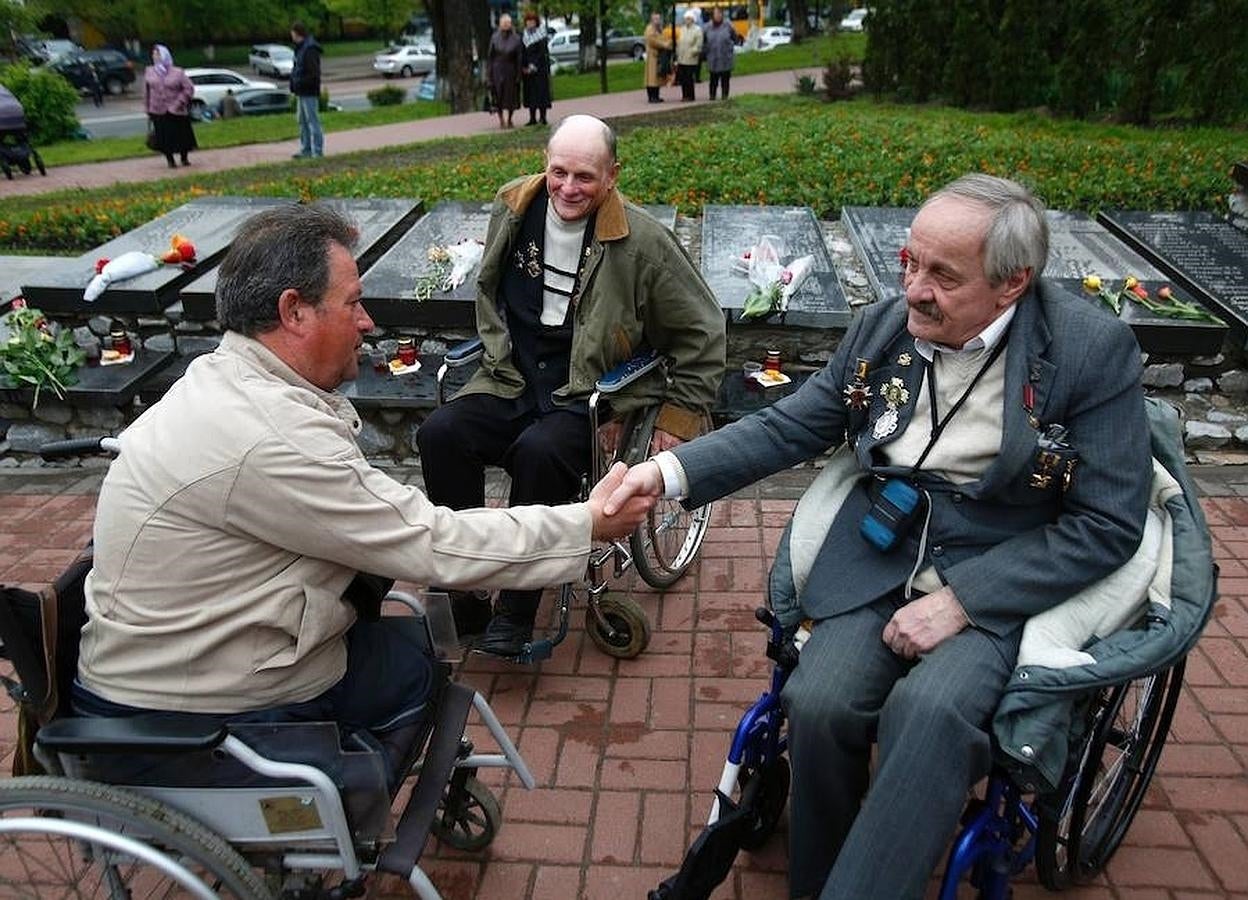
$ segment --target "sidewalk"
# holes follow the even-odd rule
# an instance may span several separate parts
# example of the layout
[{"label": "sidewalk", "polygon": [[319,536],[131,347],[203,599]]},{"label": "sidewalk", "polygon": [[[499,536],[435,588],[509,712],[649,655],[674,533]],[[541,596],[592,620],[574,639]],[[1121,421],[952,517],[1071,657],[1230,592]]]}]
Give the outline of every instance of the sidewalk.
[{"label": "sidewalk", "polygon": [[[6,197],[37,194],[73,188],[92,188],[124,183],[193,178],[203,174],[268,163],[301,164],[290,157],[300,148],[297,140],[193,152],[189,169],[170,170],[161,156],[153,154],[124,160],[49,168],[47,177],[32,176],[0,181],[0,202]],[[497,118],[481,111],[325,134],[325,152],[329,157],[447,137],[456,137],[498,132]],[[587,113],[606,119],[638,115],[655,115],[686,108],[690,105],[678,102],[676,88],[664,89],[665,102],[660,105],[648,104],[640,83],[636,90],[556,102],[551,112],[554,121],[573,113]],[[804,73],[818,78],[818,69],[799,69],[744,76],[732,79],[732,94],[783,94],[794,92],[796,79]],[[706,104],[707,88],[705,81],[698,89],[697,105]],[[517,131],[522,130],[526,113],[522,108],[517,115]]]},{"label": "sidewalk", "polygon": [[[653,632],[648,650],[634,661],[615,661],[598,652],[584,636],[582,610],[574,611],[573,630],[549,662],[531,669],[477,659],[462,667],[459,676],[487,696],[538,780],[537,790],[525,792],[512,777],[482,773],[501,800],[504,824],[492,846],[477,855],[454,852],[431,843],[422,862],[447,900],[640,900],[678,865],[686,847],[701,825],[734,727],[743,710],[764,688],[768,668],[761,629],[752,617],[779,534],[814,470],[786,471],[717,505],[699,564],[667,594],[656,594],[631,575],[612,589],[633,595],[648,612]],[[1096,884],[1063,895],[1076,900],[1165,900],[1248,897],[1248,506],[1248,469],[1224,467],[1195,469],[1222,571],[1221,597],[1201,643],[1188,659],[1186,685],[1159,771],[1124,846]],[[88,537],[101,470],[0,470],[0,582],[40,585],[52,579]],[[742,856],[714,900],[784,900],[787,834],[780,831],[760,853]],[[7,697],[0,695],[0,774],[10,770],[15,721]],[[374,877],[369,898],[411,898],[402,882]],[[1015,899],[1050,897],[1027,872],[1015,887]],[[493,748],[476,726],[471,735],[483,752]],[[418,472],[403,477],[420,484]]]}]

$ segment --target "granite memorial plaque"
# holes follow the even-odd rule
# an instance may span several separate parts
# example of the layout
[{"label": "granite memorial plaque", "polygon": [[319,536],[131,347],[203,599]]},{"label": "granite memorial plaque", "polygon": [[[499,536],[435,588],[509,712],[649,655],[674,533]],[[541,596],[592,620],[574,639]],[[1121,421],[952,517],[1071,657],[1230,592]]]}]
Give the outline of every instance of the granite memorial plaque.
[{"label": "granite memorial plaque", "polygon": [[[353,252],[361,275],[394,244],[418,218],[422,210],[421,201],[412,199],[363,199],[335,198],[320,201],[354,220],[359,230],[359,237]],[[179,294],[185,316],[191,319],[204,320],[216,318],[215,293],[220,267],[214,267],[182,288]]]},{"label": "granite memorial plaque", "polygon": [[[1081,282],[1086,275],[1099,275],[1106,284],[1119,285],[1129,274],[1154,287],[1170,279],[1088,216],[1078,213],[1050,210],[1046,214],[1050,232],[1050,251],[1044,275],[1069,291],[1103,308],[1102,302],[1084,293]],[[885,302],[903,297],[899,252],[908,238],[908,229],[917,210],[908,208],[845,207],[841,218],[864,264],[876,296]],[[1165,354],[1206,354],[1218,352],[1226,328],[1215,324],[1172,319],[1152,314],[1139,304],[1124,302],[1119,316],[1132,327],[1143,350]]]},{"label": "granite memorial plaque", "polygon": [[429,260],[429,249],[470,239],[485,241],[491,204],[445,201],[437,204],[376,261],[362,278],[364,305],[378,326],[475,327],[474,305],[477,273],[475,269],[455,288],[446,291],[440,284],[431,285],[426,299],[417,300],[418,287],[423,279],[435,279],[438,267]]},{"label": "granite memorial plaque", "polygon": [[37,272],[64,263],[72,262],[73,257],[21,256],[0,256],[0,306],[22,294],[22,284]]},{"label": "granite memorial plaque", "polygon": [[[388,371],[377,371],[362,360],[357,378],[342,384],[339,389],[357,408],[431,409],[436,405],[437,373],[442,364],[442,355],[421,355],[420,360],[421,369],[417,372],[394,376]],[[450,369],[444,382],[446,400],[452,398],[478,368],[475,363]]]},{"label": "granite memorial plaque", "polygon": [[[100,404],[122,406],[131,402],[146,380],[170,362],[173,357],[171,352],[138,347],[135,351],[134,359],[126,364],[106,366],[96,365],[83,365],[76,370],[78,382],[66,388],[66,402],[72,405]],[[25,404],[33,399],[34,389],[16,387],[4,377],[0,375],[0,400]],[[40,398],[56,396],[50,388],[45,387],[40,392]]]},{"label": "granite memorial plaque", "polygon": [[1098,219],[1112,232],[1138,251],[1169,276],[1180,289],[1227,320],[1241,337],[1248,331],[1248,235],[1207,212],[1165,212],[1114,211],[1099,214]]},{"label": "granite memorial plaque", "polygon": [[[50,312],[156,314],[177,300],[179,290],[218,262],[240,224],[256,212],[291,201],[267,198],[225,197],[203,197],[190,202],[78,257],[37,272],[22,283],[30,303]],[[95,262],[101,258],[111,259],[130,251],[139,251],[158,256],[169,249],[170,239],[174,233],[183,234],[194,243],[197,252],[195,262],[183,265],[162,265],[154,271],[115,283],[91,304],[83,300],[83,292],[95,273]]]}]

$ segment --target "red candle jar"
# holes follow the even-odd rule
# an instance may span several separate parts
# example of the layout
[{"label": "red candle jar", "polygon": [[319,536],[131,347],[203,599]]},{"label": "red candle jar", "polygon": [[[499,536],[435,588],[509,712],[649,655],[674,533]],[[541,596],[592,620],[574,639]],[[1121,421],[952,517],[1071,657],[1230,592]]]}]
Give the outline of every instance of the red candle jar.
[{"label": "red candle jar", "polygon": [[123,329],[114,329],[110,333],[112,349],[122,356],[129,356],[132,352],[132,346],[129,335]]},{"label": "red candle jar", "polygon": [[417,352],[412,338],[402,338],[398,340],[397,351],[397,357],[404,366],[411,366],[415,364],[417,360]]},{"label": "red candle jar", "polygon": [[779,373],[781,369],[780,351],[777,349],[769,349],[766,354],[764,365],[764,371],[773,372]]}]

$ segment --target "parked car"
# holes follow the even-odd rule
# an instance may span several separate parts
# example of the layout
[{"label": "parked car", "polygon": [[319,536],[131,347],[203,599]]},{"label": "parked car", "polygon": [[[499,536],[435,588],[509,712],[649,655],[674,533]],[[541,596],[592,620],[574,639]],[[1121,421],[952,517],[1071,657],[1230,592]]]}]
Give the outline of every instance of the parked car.
[{"label": "parked car", "polygon": [[28,36],[18,38],[16,42],[19,52],[33,63],[38,64],[46,63],[64,55],[84,52],[84,48],[72,40],[60,39],[44,39]]},{"label": "parked car", "polygon": [[578,61],[580,48],[580,31],[569,29],[556,32],[550,36],[548,43],[548,49],[551,60],[557,63],[574,64]]},{"label": "parked car", "polygon": [[608,29],[607,34],[607,55],[626,55],[635,60],[640,60],[644,58],[646,49],[644,36],[632,34],[616,29]]},{"label": "parked car", "polygon": [[92,81],[89,69],[94,69],[104,90],[113,95],[119,95],[136,81],[134,63],[122,52],[110,49],[98,49],[60,55],[46,64],[46,68],[64,76],[75,89],[81,92],[91,92]]},{"label": "parked car", "polygon": [[[292,111],[293,97],[286,89],[251,88],[233,91],[239,105],[239,110],[242,115],[258,115],[276,113],[288,113]],[[214,114],[221,117],[225,100],[224,96],[214,109]]]},{"label": "parked car", "polygon": [[865,19],[868,14],[868,8],[853,8],[842,19],[839,24],[839,29],[843,31],[860,32],[864,30]]},{"label": "parked car", "polygon": [[769,50],[779,45],[791,43],[792,33],[790,28],[782,26],[770,26],[760,29],[758,35],[758,50]]},{"label": "parked car", "polygon": [[294,52],[292,48],[279,44],[259,44],[252,47],[249,54],[249,63],[254,71],[262,75],[266,74],[282,78],[289,78],[294,64]]},{"label": "parked car", "polygon": [[388,79],[397,76],[406,78],[415,75],[424,75],[434,71],[436,64],[436,50],[432,45],[407,45],[393,46],[375,56],[373,65],[373,69]]},{"label": "parked car", "polygon": [[263,88],[273,90],[277,87],[273,82],[249,79],[229,69],[209,68],[187,68],[185,73],[196,89],[191,104],[191,114],[193,118],[203,118],[205,113],[217,109],[227,90],[233,90],[236,94],[245,89]]}]

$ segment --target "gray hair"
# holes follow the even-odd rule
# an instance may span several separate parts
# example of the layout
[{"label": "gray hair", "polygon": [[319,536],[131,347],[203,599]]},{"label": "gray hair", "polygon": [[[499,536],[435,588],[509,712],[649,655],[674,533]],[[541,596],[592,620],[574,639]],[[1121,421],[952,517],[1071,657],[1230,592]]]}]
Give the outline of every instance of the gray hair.
[{"label": "gray hair", "polygon": [[242,225],[220,267],[216,296],[217,318],[222,329],[251,336],[271,330],[279,324],[278,300],[283,291],[294,288],[306,302],[316,305],[321,301],[329,284],[329,250],[334,243],[351,250],[358,237],[358,231],[350,220],[327,206],[319,204],[303,205],[293,203],[262,212],[249,219]]},{"label": "gray hair", "polygon": [[993,215],[984,242],[984,273],[991,285],[998,285],[1016,272],[1031,268],[1033,281],[1044,271],[1048,257],[1049,236],[1044,203],[1016,181],[980,173],[973,173],[964,176],[937,191],[923,205],[943,197],[956,197],[984,207]]},{"label": "gray hair", "polygon": [[617,161],[617,137],[614,131],[606,122],[586,114],[572,114],[559,121],[556,125],[547,141],[547,151],[561,130],[573,120],[582,118],[593,119],[601,126],[601,137],[608,156],[608,165],[614,165]]}]

